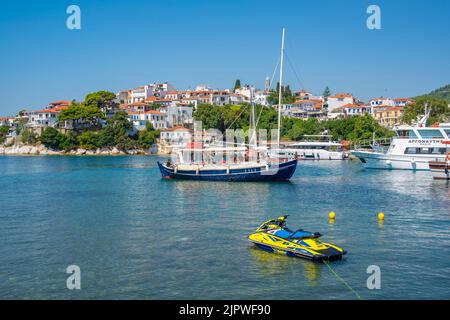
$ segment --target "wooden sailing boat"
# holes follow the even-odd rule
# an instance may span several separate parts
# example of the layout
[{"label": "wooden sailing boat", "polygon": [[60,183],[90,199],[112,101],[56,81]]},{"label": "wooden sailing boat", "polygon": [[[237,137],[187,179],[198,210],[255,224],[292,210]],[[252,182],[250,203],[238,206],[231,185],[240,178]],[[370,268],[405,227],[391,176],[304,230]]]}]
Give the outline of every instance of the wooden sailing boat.
[{"label": "wooden sailing boat", "polygon": [[[171,179],[201,180],[214,181],[276,181],[289,180],[295,172],[297,165],[297,159],[293,158],[289,159],[270,159],[267,155],[261,156],[257,146],[255,114],[253,99],[251,99],[251,105],[252,109],[250,115],[251,132],[248,148],[240,146],[236,147],[221,147],[223,146],[204,148],[200,142],[191,143],[188,148],[178,150],[177,161],[173,162],[169,160],[165,163],[157,162],[163,179]],[[281,92],[283,71],[284,39],[285,30],[283,27],[281,49],[278,112],[277,141],[277,146],[278,150],[280,146],[281,122],[281,100],[282,96]],[[219,162],[216,157],[217,153],[226,155],[226,160],[222,158]],[[257,154],[250,160],[247,159],[250,153]],[[192,161],[192,154],[196,154],[196,160]]]}]

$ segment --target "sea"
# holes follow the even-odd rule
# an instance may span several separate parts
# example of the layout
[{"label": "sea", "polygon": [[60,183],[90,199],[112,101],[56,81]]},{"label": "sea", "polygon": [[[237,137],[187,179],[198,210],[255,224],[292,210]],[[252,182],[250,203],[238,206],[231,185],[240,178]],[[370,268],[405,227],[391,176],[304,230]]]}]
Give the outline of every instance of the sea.
[{"label": "sea", "polygon": [[[433,180],[429,172],[364,170],[358,161],[300,161],[296,172],[290,182],[217,182],[162,180],[157,165],[164,157],[153,156],[0,156],[0,299],[366,299],[450,299],[450,187],[448,182]],[[322,240],[336,244],[348,252],[340,262],[318,263],[263,251],[255,247],[247,238],[263,221],[288,214],[287,224],[290,229],[302,229],[323,234]],[[384,222],[378,222],[378,212],[385,214]],[[329,211],[336,213],[334,221],[329,220]]]}]

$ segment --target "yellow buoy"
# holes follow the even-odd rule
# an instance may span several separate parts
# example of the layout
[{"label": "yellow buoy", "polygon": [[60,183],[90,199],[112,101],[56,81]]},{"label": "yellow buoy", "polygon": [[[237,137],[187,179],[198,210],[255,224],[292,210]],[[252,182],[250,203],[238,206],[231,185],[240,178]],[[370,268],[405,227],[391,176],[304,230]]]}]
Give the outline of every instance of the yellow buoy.
[{"label": "yellow buoy", "polygon": [[384,213],[383,212],[379,212],[378,215],[378,220],[383,221],[384,221]]},{"label": "yellow buoy", "polygon": [[333,220],[334,219],[335,219],[336,214],[334,213],[336,212],[332,211],[329,213],[329,219]]}]

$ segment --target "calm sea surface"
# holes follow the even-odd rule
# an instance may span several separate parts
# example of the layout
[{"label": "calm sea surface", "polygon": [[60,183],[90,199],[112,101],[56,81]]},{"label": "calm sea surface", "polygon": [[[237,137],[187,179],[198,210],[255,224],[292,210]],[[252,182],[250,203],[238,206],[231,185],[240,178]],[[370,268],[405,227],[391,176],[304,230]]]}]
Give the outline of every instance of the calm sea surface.
[{"label": "calm sea surface", "polygon": [[[267,253],[254,248],[246,238],[263,220],[289,213],[288,226],[322,232],[324,241],[337,243],[349,252],[345,260],[330,264],[334,271],[365,299],[450,299],[450,188],[447,182],[434,181],[427,172],[389,171],[364,171],[356,161],[336,162],[301,162],[291,183],[246,183],[162,181],[156,163],[159,157],[1,157],[0,161],[0,298],[41,299],[73,298],[110,299],[355,299],[356,295],[323,264]],[[67,290],[66,285],[66,267],[73,264],[81,267],[81,290]],[[369,290],[366,285],[368,265],[378,265],[381,269],[381,290]],[[377,220],[378,211],[385,212],[385,224],[380,226]],[[328,221],[328,213],[332,209],[337,215],[334,225]]]}]

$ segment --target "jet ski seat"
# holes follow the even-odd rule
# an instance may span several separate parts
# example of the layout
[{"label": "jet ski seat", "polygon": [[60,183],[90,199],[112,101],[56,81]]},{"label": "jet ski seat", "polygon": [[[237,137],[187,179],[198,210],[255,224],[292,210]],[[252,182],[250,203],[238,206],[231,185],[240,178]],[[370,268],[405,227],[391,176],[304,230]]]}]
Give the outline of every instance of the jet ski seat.
[{"label": "jet ski seat", "polygon": [[290,230],[281,229],[273,234],[281,238],[286,239],[290,238],[291,239],[299,239],[307,237],[318,237],[322,236],[318,233],[312,233],[301,229],[294,232],[293,232]]}]

